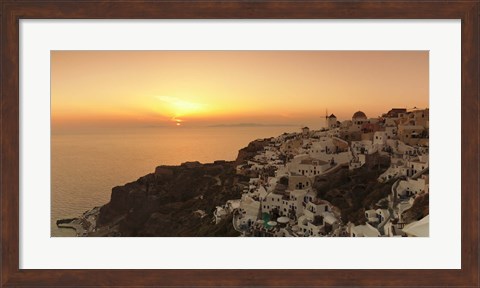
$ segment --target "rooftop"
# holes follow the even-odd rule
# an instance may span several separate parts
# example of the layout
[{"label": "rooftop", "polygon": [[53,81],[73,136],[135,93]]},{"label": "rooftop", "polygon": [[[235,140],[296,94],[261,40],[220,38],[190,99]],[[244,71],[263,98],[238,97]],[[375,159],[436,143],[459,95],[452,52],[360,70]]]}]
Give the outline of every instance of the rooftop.
[{"label": "rooftop", "polygon": [[314,163],[312,162],[317,162],[319,166],[320,165],[324,165],[328,163],[329,162],[326,162],[322,160],[311,158],[308,158],[301,160],[300,164],[310,164],[310,165]]},{"label": "rooftop", "polygon": [[329,202],[316,198],[318,199],[315,199],[312,201],[311,202],[316,205],[328,205],[329,203]]},{"label": "rooftop", "polygon": [[364,112],[360,111],[358,111],[354,113],[352,117],[352,118],[357,119],[361,118],[362,119],[367,119],[367,118]]}]

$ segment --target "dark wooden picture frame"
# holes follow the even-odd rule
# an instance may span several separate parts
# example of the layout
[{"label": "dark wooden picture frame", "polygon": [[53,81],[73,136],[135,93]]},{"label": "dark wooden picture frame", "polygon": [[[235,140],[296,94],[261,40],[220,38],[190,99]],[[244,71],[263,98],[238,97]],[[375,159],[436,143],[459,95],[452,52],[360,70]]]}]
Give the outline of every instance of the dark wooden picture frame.
[{"label": "dark wooden picture frame", "polygon": [[[247,286],[322,286],[443,286],[479,287],[479,237],[479,142],[479,15],[480,5],[478,0],[462,1],[283,1],[140,1],[111,0],[85,1],[63,0],[26,1],[4,0],[1,5],[1,165],[1,285],[6,287],[15,286],[69,286],[73,287],[84,286]],[[160,18],[174,19],[461,19],[462,54],[461,99],[461,125],[462,129],[461,150],[461,206],[462,231],[461,246],[461,270],[298,270],[215,270],[19,270],[19,19],[156,19]]]}]

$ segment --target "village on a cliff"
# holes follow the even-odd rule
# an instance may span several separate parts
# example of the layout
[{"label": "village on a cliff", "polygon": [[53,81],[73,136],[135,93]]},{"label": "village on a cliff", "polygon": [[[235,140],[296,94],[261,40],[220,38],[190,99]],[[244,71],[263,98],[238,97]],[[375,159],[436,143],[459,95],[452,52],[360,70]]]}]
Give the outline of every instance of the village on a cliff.
[{"label": "village on a cliff", "polygon": [[81,217],[56,221],[59,227],[75,228],[78,236],[227,236],[280,237],[429,237],[429,109],[416,109],[394,108],[379,117],[369,118],[361,111],[355,112],[350,120],[339,122],[334,114],[325,116],[325,128],[314,130],[304,127],[297,133],[285,133],[276,137],[256,140],[240,151],[236,162],[219,161],[209,164],[190,162],[177,166],[158,166],[156,171],[124,186],[113,188],[111,202],[86,212]]},{"label": "village on a cliff", "polygon": [[[243,191],[241,198],[227,201],[225,205],[217,207],[213,215],[217,222],[228,213],[233,213],[232,226],[244,236],[277,237],[291,236],[295,237],[312,236],[391,237],[411,236],[416,237],[425,237],[429,235],[428,197],[429,189],[428,149],[429,113],[428,109],[407,111],[407,109],[393,109],[379,118],[369,118],[361,111],[355,112],[351,120],[339,122],[333,114],[326,117],[327,128],[317,131],[312,131],[307,127],[302,128],[301,133],[284,134],[274,138],[261,141],[264,146],[253,158],[237,166],[237,173],[250,176],[249,184]],[[363,208],[363,219],[352,222],[342,217],[342,191],[336,187],[328,187],[338,195],[327,200],[319,193],[323,186],[327,186],[328,174],[332,174],[341,169],[355,170],[365,165],[375,166],[382,156],[390,166],[375,179],[380,183],[390,183],[387,196]],[[414,212],[414,217],[408,213],[415,204],[422,211]],[[361,182],[357,190],[360,194],[366,187]]]}]

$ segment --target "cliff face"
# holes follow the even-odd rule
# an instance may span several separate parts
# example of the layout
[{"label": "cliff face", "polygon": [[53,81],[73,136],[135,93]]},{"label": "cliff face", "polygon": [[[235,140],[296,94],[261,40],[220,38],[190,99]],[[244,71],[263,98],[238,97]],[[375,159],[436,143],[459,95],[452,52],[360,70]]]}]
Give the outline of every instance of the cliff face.
[{"label": "cliff face", "polygon": [[[224,205],[227,200],[240,198],[242,189],[237,183],[242,180],[247,180],[243,176],[235,175],[235,165],[253,157],[258,150],[263,148],[268,142],[264,141],[254,141],[246,147],[240,150],[236,162],[216,161],[210,164],[202,164],[198,162],[190,162],[184,163],[179,166],[160,166],[156,168],[155,172],[144,176],[133,182],[112,189],[110,202],[101,207],[97,222],[97,230],[89,236],[238,236],[231,223],[231,218],[225,219],[216,225],[212,222],[213,212],[217,206]],[[202,217],[196,214],[198,210],[204,211],[208,216]]]},{"label": "cliff face", "polygon": [[[154,173],[141,177],[137,181],[113,188],[110,202],[102,207],[97,222],[98,231],[104,231],[104,233],[99,232],[99,236],[111,235],[132,236],[197,236],[199,229],[205,226],[202,231],[208,234],[209,229],[215,230],[212,223],[212,212],[216,206],[225,204],[225,200],[239,198],[241,192],[236,185],[237,180],[234,173],[234,167],[231,162],[218,162],[211,164],[201,164],[197,162],[191,162],[176,166],[163,166],[157,167]],[[202,218],[194,214],[195,210],[203,210],[209,215]]]},{"label": "cliff face", "polygon": [[259,151],[260,151],[266,146],[270,143],[270,139],[260,139],[250,142],[248,146],[241,149],[238,154],[236,161],[235,159],[235,164],[238,165],[243,163],[249,160],[254,157],[257,153]]}]

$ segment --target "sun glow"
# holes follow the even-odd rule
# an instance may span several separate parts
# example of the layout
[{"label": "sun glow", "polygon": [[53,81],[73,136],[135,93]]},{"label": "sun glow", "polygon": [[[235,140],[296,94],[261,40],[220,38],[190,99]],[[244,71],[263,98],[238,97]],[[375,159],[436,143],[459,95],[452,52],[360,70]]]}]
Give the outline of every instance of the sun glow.
[{"label": "sun glow", "polygon": [[361,109],[369,116],[374,117],[394,107],[407,106],[428,107],[428,51],[54,51],[51,55],[52,71],[52,125],[68,130],[75,125],[79,127],[141,125],[164,125],[177,126],[220,125],[244,123],[320,125],[326,107],[342,120],[351,118],[353,112]]},{"label": "sun glow", "polygon": [[172,119],[176,119],[176,117],[195,114],[200,113],[204,110],[205,106],[206,105],[202,104],[182,99],[177,97],[167,96],[157,96],[156,98],[160,100],[162,104],[162,110],[166,109],[170,113],[174,116]]},{"label": "sun glow", "polygon": [[181,122],[184,122],[184,120],[180,119],[176,119],[178,118],[174,117],[171,119],[174,123],[175,121],[176,126],[181,126]]}]

